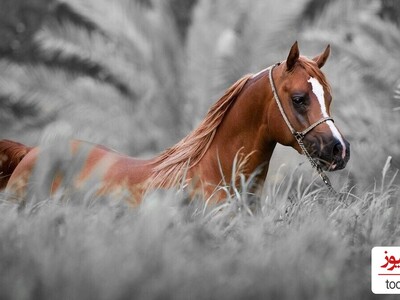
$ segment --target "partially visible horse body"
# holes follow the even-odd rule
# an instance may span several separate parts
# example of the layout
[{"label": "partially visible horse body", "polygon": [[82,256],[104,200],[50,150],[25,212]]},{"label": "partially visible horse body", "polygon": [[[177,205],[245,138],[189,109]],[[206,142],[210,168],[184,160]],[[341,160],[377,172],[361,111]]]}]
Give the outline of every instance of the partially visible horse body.
[{"label": "partially visible horse body", "polygon": [[[277,143],[293,147],[300,153],[307,151],[317,160],[320,166],[329,171],[344,168],[349,158],[349,145],[334,124],[329,111],[331,100],[330,88],[324,75],[320,70],[329,56],[329,45],[321,55],[311,59],[301,56],[296,42],[292,47],[286,61],[275,66],[273,70],[267,69],[253,75],[246,75],[229,88],[224,95],[210,109],[205,118],[197,128],[177,144],[153,159],[141,160],[127,156],[101,146],[81,141],[71,141],[67,161],[73,161],[84,148],[85,158],[82,165],[76,169],[69,183],[77,189],[96,179],[99,194],[114,194],[126,193],[131,203],[139,203],[146,191],[158,188],[171,188],[182,184],[188,187],[192,194],[200,194],[206,198],[213,197],[217,200],[222,200],[224,195],[215,191],[221,183],[235,181],[232,173],[234,160],[240,164],[238,171],[248,177],[258,168],[258,182],[262,183],[266,177],[271,156]],[[0,142],[0,188],[6,187],[6,191],[23,197],[36,174],[34,170],[40,168],[41,158],[49,150],[38,147],[31,148],[15,142],[4,140]],[[61,170],[52,170],[49,190],[53,192],[65,183],[65,175]],[[293,132],[303,132],[308,129],[300,142]]]}]

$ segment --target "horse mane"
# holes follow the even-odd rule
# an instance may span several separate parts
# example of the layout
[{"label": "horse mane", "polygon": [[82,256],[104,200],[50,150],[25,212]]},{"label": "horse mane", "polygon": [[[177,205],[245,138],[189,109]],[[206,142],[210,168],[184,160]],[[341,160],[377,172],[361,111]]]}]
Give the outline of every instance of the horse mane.
[{"label": "horse mane", "polygon": [[153,169],[153,184],[159,186],[174,185],[178,183],[184,175],[186,170],[198,164],[209,148],[214,138],[215,134],[223,120],[226,113],[235,101],[252,74],[248,74],[243,77],[233,84],[217,102],[211,107],[203,120],[197,128],[175,145],[161,153],[154,161],[156,165]]}]

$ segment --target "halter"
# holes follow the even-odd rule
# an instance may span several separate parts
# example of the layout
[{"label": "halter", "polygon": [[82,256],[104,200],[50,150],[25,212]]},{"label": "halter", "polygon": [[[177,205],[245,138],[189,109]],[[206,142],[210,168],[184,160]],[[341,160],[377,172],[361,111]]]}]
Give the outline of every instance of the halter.
[{"label": "halter", "polygon": [[269,68],[269,79],[273,94],[274,98],[276,102],[280,112],[287,126],[296,140],[305,156],[307,157],[312,166],[318,173],[329,190],[330,192],[335,193],[337,192],[333,188],[329,179],[322,169],[320,165],[312,158],[310,154],[307,150],[304,145],[303,140],[307,134],[319,125],[328,121],[334,122],[333,118],[329,117],[324,117],[312,124],[304,130],[299,132],[294,129],[289,120],[283,108],[279,97],[277,93],[272,74],[273,69],[281,63],[277,63]]}]

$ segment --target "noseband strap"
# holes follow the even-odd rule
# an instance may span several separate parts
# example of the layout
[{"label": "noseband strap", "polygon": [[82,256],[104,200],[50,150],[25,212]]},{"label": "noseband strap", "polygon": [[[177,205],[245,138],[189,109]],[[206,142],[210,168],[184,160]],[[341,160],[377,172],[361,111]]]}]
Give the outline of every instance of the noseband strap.
[{"label": "noseband strap", "polygon": [[316,127],[321,124],[325,122],[330,121],[334,122],[333,118],[329,117],[324,117],[319,120],[311,125],[307,128],[301,132],[296,132],[292,133],[296,138],[297,139],[304,139],[305,136]]},{"label": "noseband strap", "polygon": [[315,161],[307,150],[304,145],[303,140],[307,134],[319,125],[328,121],[334,122],[333,118],[329,117],[324,117],[312,124],[304,130],[299,132],[294,129],[289,120],[284,110],[276,89],[272,74],[273,69],[281,63],[277,63],[269,68],[269,79],[275,101],[284,120],[287,126],[298,143],[303,152],[310,162],[313,168],[315,168],[325,184],[329,190],[331,192],[336,194],[336,192],[333,188],[328,177],[323,171],[320,165]]}]

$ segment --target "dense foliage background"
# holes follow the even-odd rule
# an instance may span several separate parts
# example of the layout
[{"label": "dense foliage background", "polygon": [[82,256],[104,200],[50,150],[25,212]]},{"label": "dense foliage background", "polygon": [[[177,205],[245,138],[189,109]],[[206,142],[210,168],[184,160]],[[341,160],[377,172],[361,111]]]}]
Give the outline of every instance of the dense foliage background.
[{"label": "dense foliage background", "polygon": [[211,104],[218,99],[226,88],[246,73],[254,73],[286,57],[290,46],[298,39],[302,55],[315,56],[331,43],[332,54],[324,69],[333,89],[333,114],[337,125],[351,143],[352,157],[347,169],[330,175],[336,187],[346,192],[346,197],[336,198],[325,194],[313,180],[312,171],[292,149],[277,148],[264,195],[256,212],[248,212],[245,196],[239,194],[215,211],[200,201],[181,207],[183,195],[158,194],[150,197],[140,209],[132,210],[117,201],[94,201],[94,195],[58,196],[54,199],[36,199],[23,209],[5,200],[0,209],[0,296],[16,299],[92,298],[101,299],[152,298],[196,299],[269,297],[279,299],[372,299],[369,284],[369,251],[374,245],[399,245],[399,190],[395,173],[400,164],[400,0],[295,0],[291,1],[247,0],[1,0],[0,8],[0,138],[10,138],[32,145],[55,142],[61,138],[73,137],[103,144],[129,154],[143,157],[152,155],[175,143],[198,124]]}]

